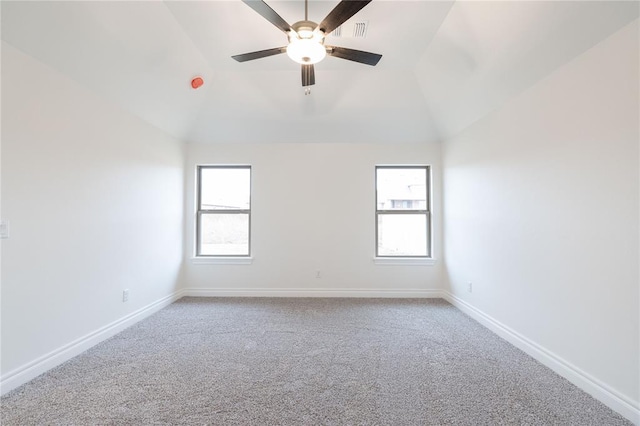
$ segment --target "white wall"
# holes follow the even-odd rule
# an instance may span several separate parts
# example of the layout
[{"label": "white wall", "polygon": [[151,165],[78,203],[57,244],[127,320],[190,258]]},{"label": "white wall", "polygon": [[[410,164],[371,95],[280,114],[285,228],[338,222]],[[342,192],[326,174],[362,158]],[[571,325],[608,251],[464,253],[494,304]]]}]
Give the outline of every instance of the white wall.
[{"label": "white wall", "polygon": [[[293,144],[215,144],[189,144],[186,169],[186,206],[185,281],[190,289],[206,289],[196,294],[334,295],[339,296],[370,295],[423,295],[441,287],[441,231],[435,234],[435,256],[438,260],[433,266],[399,265],[379,265],[373,263],[375,245],[374,228],[375,189],[374,170],[375,164],[432,164],[435,230],[440,230],[440,144],[309,144],[305,143]],[[196,164],[252,164],[252,247],[253,263],[249,265],[204,265],[192,263],[194,240],[194,179]],[[321,278],[316,278],[316,270],[321,270]]]},{"label": "white wall", "polygon": [[[457,298],[567,362],[567,368],[620,399],[617,407],[628,415],[638,408],[639,393],[639,169],[638,20],[575,59],[443,145],[443,177],[446,275],[450,292]],[[473,282],[473,293],[467,291],[468,281]]]},{"label": "white wall", "polygon": [[[63,349],[94,332],[175,292],[178,286],[182,256],[184,149],[183,144],[99,98],[78,84],[3,43],[2,48],[2,218],[10,220],[10,239],[2,240],[2,392],[65,358]],[[122,303],[123,288],[130,289],[130,302]]]}]

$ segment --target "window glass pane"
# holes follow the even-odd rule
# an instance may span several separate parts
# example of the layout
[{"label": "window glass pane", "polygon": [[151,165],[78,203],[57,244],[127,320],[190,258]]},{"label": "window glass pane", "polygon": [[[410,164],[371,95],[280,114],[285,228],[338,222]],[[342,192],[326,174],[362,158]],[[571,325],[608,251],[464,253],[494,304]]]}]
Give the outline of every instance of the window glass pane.
[{"label": "window glass pane", "polygon": [[378,256],[427,256],[427,214],[378,214]]},{"label": "window glass pane", "polygon": [[376,181],[378,210],[427,210],[426,168],[377,168],[377,183]]},{"label": "window glass pane", "polygon": [[249,214],[234,214],[202,214],[200,225],[200,255],[249,255]]},{"label": "window glass pane", "polygon": [[250,209],[250,168],[201,168],[201,186],[200,209],[208,210],[243,209]]}]

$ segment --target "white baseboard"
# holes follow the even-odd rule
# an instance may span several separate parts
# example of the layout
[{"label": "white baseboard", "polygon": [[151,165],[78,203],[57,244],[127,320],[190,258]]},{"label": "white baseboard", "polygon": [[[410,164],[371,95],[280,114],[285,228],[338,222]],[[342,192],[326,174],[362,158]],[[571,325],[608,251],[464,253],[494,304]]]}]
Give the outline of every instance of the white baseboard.
[{"label": "white baseboard", "polygon": [[179,290],[117,320],[40,357],[26,364],[7,373],[0,378],[0,394],[4,394],[72,358],[123,330],[137,322],[149,316],[172,303],[184,295]]},{"label": "white baseboard", "polygon": [[295,289],[279,288],[261,289],[257,288],[239,289],[187,288],[183,290],[183,296],[204,297],[299,297],[352,298],[443,298],[442,290],[436,289],[383,290],[377,289]]},{"label": "white baseboard", "polygon": [[442,291],[442,297],[456,307],[507,341],[520,349],[568,380],[606,405],[636,424],[640,426],[640,404],[621,394],[607,385],[557,355],[534,342],[493,318],[465,301],[446,291]]}]

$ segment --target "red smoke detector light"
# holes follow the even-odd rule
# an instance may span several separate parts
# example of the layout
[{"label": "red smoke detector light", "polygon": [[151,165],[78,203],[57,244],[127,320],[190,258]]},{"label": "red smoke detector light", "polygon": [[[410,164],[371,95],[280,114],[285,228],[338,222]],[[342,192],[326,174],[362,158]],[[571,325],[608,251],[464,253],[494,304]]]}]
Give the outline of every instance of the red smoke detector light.
[{"label": "red smoke detector light", "polygon": [[193,89],[197,89],[203,85],[204,83],[203,79],[200,77],[196,77],[191,81],[191,85]]}]

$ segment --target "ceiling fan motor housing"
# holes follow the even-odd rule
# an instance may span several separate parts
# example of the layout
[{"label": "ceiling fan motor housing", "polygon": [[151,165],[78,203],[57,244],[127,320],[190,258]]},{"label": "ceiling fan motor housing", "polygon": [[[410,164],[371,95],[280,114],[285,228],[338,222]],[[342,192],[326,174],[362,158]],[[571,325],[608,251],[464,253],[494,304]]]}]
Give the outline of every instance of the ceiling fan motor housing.
[{"label": "ceiling fan motor housing", "polygon": [[318,27],[318,24],[312,21],[306,20],[296,22],[292,25],[292,29],[297,33],[298,38],[303,39],[313,38],[316,35],[323,39],[325,35],[320,30],[314,35],[314,30]]}]

